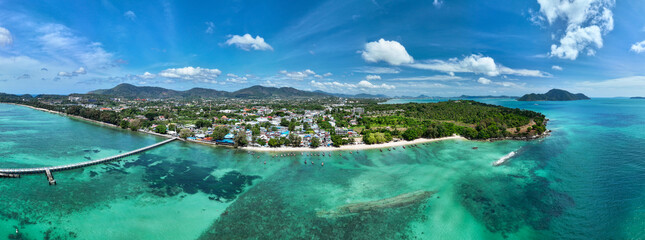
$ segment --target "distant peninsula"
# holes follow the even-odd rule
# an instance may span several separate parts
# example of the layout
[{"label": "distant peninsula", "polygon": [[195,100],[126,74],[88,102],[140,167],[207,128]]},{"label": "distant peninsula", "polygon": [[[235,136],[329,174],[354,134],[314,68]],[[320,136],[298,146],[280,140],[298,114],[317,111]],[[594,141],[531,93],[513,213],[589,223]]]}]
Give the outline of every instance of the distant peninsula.
[{"label": "distant peninsula", "polygon": [[558,89],[553,89],[544,94],[534,94],[536,93],[527,94],[516,100],[519,101],[565,101],[582,100],[586,100],[591,99],[582,93],[574,94],[564,90]]},{"label": "distant peninsula", "polygon": [[645,97],[632,97],[629,99],[645,99]]}]

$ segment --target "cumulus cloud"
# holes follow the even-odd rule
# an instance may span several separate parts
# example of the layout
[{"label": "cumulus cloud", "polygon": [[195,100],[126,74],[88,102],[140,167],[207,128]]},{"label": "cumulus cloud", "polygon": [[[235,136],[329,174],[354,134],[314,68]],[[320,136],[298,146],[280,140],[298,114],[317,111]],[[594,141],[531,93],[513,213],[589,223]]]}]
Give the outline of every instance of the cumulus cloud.
[{"label": "cumulus cloud", "polygon": [[396,86],[385,84],[385,83],[378,85],[373,84],[370,82],[366,80],[361,80],[357,85],[358,87],[363,88],[369,88],[374,89],[378,88],[383,89],[394,89],[395,87]]},{"label": "cumulus cloud", "polygon": [[455,73],[467,73],[482,74],[490,76],[496,76],[504,74],[509,75],[527,76],[534,77],[548,77],[550,74],[537,70],[521,69],[512,69],[496,63],[493,58],[481,55],[477,55],[473,54],[462,59],[452,58],[447,61],[441,60],[428,60],[411,64],[408,65],[414,68],[444,72],[452,75]]},{"label": "cumulus cloud", "polygon": [[329,77],[333,75],[331,72],[329,72],[322,75],[324,77]]},{"label": "cumulus cloud", "polygon": [[560,39],[558,44],[552,44],[550,55],[556,57],[564,59],[575,60],[582,53],[589,55],[594,55],[596,50],[603,47],[603,41],[602,37],[614,29],[613,13],[611,9],[615,4],[615,0],[538,0],[540,7],[540,13],[545,17],[536,20],[545,20],[548,24],[553,26],[559,21],[565,23],[564,35]]},{"label": "cumulus cloud", "polygon": [[555,65],[553,65],[552,68],[554,70],[561,71],[564,69],[562,67]]},{"label": "cumulus cloud", "polygon": [[85,75],[87,73],[84,67],[80,67],[76,70],[71,72],[64,72],[62,71],[58,73],[58,76],[61,77],[69,77],[69,78],[81,75]]},{"label": "cumulus cloud", "polygon": [[477,81],[477,82],[482,84],[487,85],[491,83],[492,83],[492,81],[486,78],[482,77],[480,77]]},{"label": "cumulus cloud", "polygon": [[364,60],[368,62],[377,62],[381,61],[386,62],[392,65],[398,65],[411,63],[414,61],[412,57],[408,53],[403,45],[396,41],[389,41],[382,39],[374,42],[370,42],[365,45],[365,49],[361,53],[361,55]]},{"label": "cumulus cloud", "polygon": [[227,77],[226,81],[232,83],[243,84],[248,82],[247,79],[248,81],[247,77],[237,76],[239,75],[229,73],[228,75],[227,73]]},{"label": "cumulus cloud", "polygon": [[299,80],[300,81],[312,76],[315,76],[316,74],[315,72],[309,69],[307,69],[303,71],[289,72],[285,70],[280,71],[279,74],[289,79],[295,80]]},{"label": "cumulus cloud", "polygon": [[205,31],[205,33],[210,34],[211,34],[215,31],[214,30],[215,27],[213,22],[206,22],[204,23],[208,26],[207,27]]},{"label": "cumulus cloud", "polygon": [[13,42],[13,38],[9,30],[5,28],[1,27],[0,28],[0,46],[4,46],[11,45]]},{"label": "cumulus cloud", "polygon": [[230,46],[234,45],[237,47],[246,51],[255,50],[263,51],[270,50],[274,50],[271,46],[265,42],[264,38],[257,36],[254,38],[248,33],[242,36],[236,35],[232,35],[225,43]]},{"label": "cumulus cloud", "polygon": [[190,67],[178,68],[172,68],[161,71],[158,75],[166,78],[173,79],[177,79],[197,82],[212,83],[217,83],[216,79],[222,72],[218,69],[210,69],[206,68],[196,67],[188,66]]},{"label": "cumulus cloud", "polygon": [[630,51],[632,51],[636,53],[640,53],[645,51],[645,41],[641,41],[641,42],[636,43],[631,46]]},{"label": "cumulus cloud", "polygon": [[567,32],[565,36],[560,39],[560,45],[551,44],[551,56],[555,56],[564,59],[574,60],[578,57],[579,53],[586,49],[588,55],[594,55],[595,51],[592,47],[602,48],[603,44],[603,41],[600,27],[594,25],[587,27],[575,27]]},{"label": "cumulus cloud", "polygon": [[371,80],[381,80],[381,76],[377,75],[367,75],[366,78],[366,80],[370,81]]},{"label": "cumulus cloud", "polygon": [[132,11],[126,11],[124,14],[125,17],[133,21],[136,19],[136,14]]}]

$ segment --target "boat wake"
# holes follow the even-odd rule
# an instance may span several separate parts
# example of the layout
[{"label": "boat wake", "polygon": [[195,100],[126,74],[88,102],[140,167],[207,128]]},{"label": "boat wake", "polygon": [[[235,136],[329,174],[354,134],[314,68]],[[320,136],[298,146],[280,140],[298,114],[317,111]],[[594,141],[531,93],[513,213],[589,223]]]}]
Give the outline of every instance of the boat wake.
[{"label": "boat wake", "polygon": [[514,157],[517,153],[517,151],[513,151],[502,157],[498,160],[493,163],[493,166],[498,166],[503,164],[507,162],[510,158]]}]

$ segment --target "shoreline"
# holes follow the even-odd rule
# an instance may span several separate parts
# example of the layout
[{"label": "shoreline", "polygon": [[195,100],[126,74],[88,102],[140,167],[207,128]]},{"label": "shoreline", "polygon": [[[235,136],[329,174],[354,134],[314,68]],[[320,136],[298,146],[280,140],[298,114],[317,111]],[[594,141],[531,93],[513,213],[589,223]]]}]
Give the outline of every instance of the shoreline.
[{"label": "shoreline", "polygon": [[111,127],[120,128],[119,126],[112,124],[94,120],[85,118],[79,116],[71,115],[61,112],[59,112],[42,108],[35,107],[33,106],[20,104],[14,103],[6,103],[4,102],[2,103],[7,104],[19,106],[30,108],[36,110],[45,112],[64,116],[79,120],[87,121],[93,123],[97,124]]},{"label": "shoreline", "polygon": [[316,148],[294,147],[280,147],[276,148],[264,147],[243,147],[239,149],[260,152],[320,152],[339,151],[360,150],[377,149],[395,147],[404,146],[414,144],[418,144],[441,141],[448,140],[467,140],[466,138],[456,135],[446,137],[429,139],[421,138],[410,141],[403,140],[395,142],[391,142],[379,144],[375,144],[369,145],[365,144],[349,145],[345,145],[338,147],[320,147]]},{"label": "shoreline", "polygon": [[[421,138],[410,141],[402,140],[395,142],[367,145],[368,144],[345,145],[338,147],[320,147],[316,148],[300,147],[280,147],[276,148],[266,147],[249,147],[251,146],[237,148],[237,149],[258,152],[318,152],[341,151],[377,149],[404,146],[414,144],[418,144],[449,140],[468,140],[468,139],[458,135],[455,135],[447,137],[429,139],[425,138]],[[51,110],[15,103],[3,103],[26,107],[36,110],[50,113],[68,117],[81,121],[85,121],[103,126],[115,128],[123,130],[120,126],[85,118]],[[197,144],[206,145],[213,147],[236,148],[232,146],[217,144],[213,142],[207,142],[198,140],[180,139],[184,142],[189,142]],[[494,139],[480,140],[483,141],[517,140],[531,140],[547,136],[550,131],[547,131],[541,135],[525,138],[512,138]],[[164,138],[172,138],[175,136],[146,131],[140,129],[135,132],[142,133]]]},{"label": "shoreline", "polygon": [[[135,132],[130,130],[124,129],[117,125],[112,124],[94,120],[82,117],[55,111],[42,108],[34,107],[33,106],[14,103],[10,103],[2,102],[2,104],[7,104],[25,107],[35,110],[41,111],[62,116],[71,118],[75,120],[83,121],[99,125],[103,127],[107,127],[114,128],[122,130],[126,130],[130,132]],[[175,137],[171,135],[159,134],[159,133],[143,131],[140,129],[136,131],[136,132],[141,133],[147,134],[159,137],[168,138],[172,138]]]}]

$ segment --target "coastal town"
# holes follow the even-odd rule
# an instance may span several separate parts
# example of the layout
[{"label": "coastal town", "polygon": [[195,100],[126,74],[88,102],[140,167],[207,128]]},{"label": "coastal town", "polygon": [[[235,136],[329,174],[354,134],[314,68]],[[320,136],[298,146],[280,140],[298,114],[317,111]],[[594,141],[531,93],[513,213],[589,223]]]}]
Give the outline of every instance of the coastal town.
[{"label": "coastal town", "polygon": [[392,146],[408,144],[412,141],[440,139],[450,137],[461,137],[474,140],[533,139],[547,134],[546,125],[547,119],[541,113],[486,104],[471,100],[449,100],[426,103],[387,104],[386,99],[372,98],[350,98],[326,96],[320,97],[286,98],[282,97],[246,98],[227,97],[223,98],[198,98],[175,97],[171,98],[129,97],[95,94],[72,94],[67,96],[61,95],[49,95],[29,96],[5,95],[0,97],[3,102],[15,103],[130,130],[168,137],[177,137],[189,141],[207,144],[241,147],[257,150],[308,150],[320,148],[330,149],[353,146],[357,149],[380,145]]},{"label": "coastal town", "polygon": [[360,129],[359,123],[365,111],[360,105],[365,101],[342,99],[328,99],[308,100],[311,109],[276,107],[285,103],[281,99],[267,100],[229,100],[225,102],[212,100],[181,101],[157,99],[132,99],[112,98],[102,101],[75,96],[69,96],[66,101],[54,100],[46,103],[57,105],[63,104],[69,107],[79,106],[85,108],[120,113],[127,117],[120,119],[118,126],[126,129],[183,138],[189,140],[221,145],[261,147],[307,147],[312,148],[337,146],[352,144],[363,144],[362,135],[354,129]]}]

